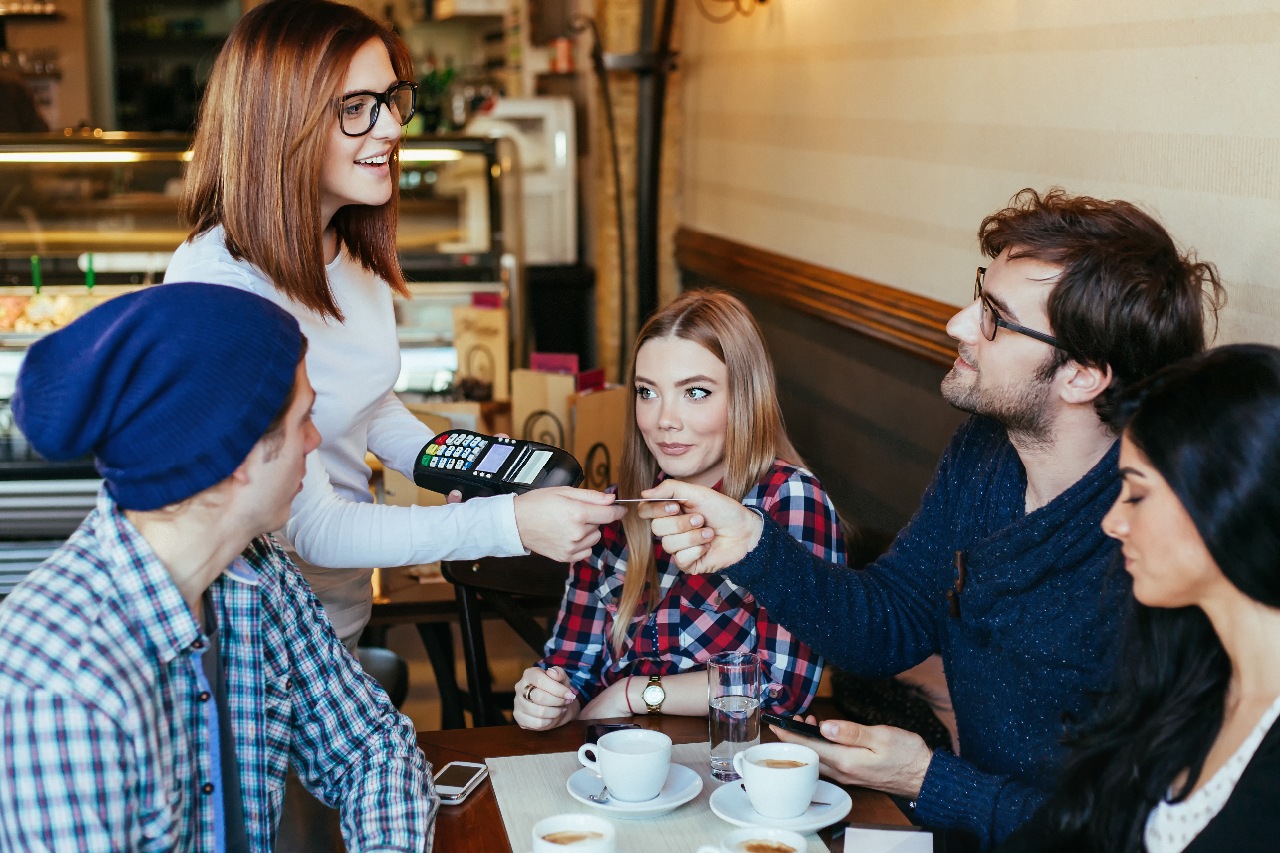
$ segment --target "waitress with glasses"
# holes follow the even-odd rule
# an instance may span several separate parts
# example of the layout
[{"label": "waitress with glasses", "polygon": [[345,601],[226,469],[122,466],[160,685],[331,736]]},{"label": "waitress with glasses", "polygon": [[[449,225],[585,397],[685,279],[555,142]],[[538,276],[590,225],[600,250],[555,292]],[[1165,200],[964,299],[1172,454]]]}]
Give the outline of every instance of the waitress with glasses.
[{"label": "waitress with glasses", "polygon": [[399,139],[415,108],[411,57],[399,37],[357,8],[324,0],[271,0],[243,16],[218,57],[203,102],[181,210],[192,231],[169,265],[165,281],[198,281],[247,289],[278,304],[297,318],[309,342],[305,363],[317,396],[312,417],[323,438],[319,450],[308,456],[306,474],[281,537],[319,598],[340,639],[352,650],[370,614],[372,568],[537,552],[561,562],[584,559],[600,536],[598,527],[623,516],[612,495],[570,488],[545,489],[436,507],[375,506],[370,495],[366,449],[390,468],[411,477],[416,455],[433,434],[391,392],[401,369],[392,294],[408,295],[395,251]]}]

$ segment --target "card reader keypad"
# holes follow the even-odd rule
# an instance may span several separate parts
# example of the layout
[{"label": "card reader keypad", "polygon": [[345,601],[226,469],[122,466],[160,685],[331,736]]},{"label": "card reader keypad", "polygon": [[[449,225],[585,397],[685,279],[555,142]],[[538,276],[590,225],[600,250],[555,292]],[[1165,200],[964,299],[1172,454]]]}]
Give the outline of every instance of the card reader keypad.
[{"label": "card reader keypad", "polygon": [[[472,468],[490,443],[515,444],[514,440],[501,438],[488,439],[482,436],[450,433],[437,436],[424,450],[423,465],[444,470],[466,470]],[[475,472],[475,476],[492,480],[493,473]]]},{"label": "card reader keypad", "polygon": [[418,486],[443,495],[459,490],[465,498],[498,494],[520,494],[539,487],[574,486],[583,480],[582,469],[573,457],[561,449],[536,442],[484,435],[467,430],[447,430],[433,438],[420,450],[412,478]]}]

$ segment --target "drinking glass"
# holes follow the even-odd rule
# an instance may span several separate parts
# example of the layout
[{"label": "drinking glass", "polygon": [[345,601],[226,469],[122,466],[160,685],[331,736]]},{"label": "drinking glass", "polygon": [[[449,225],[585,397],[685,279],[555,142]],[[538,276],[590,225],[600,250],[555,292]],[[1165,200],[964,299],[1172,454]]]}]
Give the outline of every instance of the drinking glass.
[{"label": "drinking glass", "polygon": [[732,781],[740,778],[733,765],[734,755],[760,743],[760,719],[759,714],[763,669],[758,655],[751,653],[723,653],[711,657],[708,662],[709,698],[709,721],[712,776],[721,781]]}]

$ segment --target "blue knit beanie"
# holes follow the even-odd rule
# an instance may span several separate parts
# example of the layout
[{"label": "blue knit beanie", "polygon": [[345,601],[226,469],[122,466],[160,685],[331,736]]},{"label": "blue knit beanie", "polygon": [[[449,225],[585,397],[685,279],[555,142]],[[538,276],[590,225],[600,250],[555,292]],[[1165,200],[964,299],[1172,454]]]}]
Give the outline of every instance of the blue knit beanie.
[{"label": "blue knit beanie", "polygon": [[73,459],[91,452],[113,498],[122,508],[145,511],[179,502],[225,479],[243,462],[283,404],[293,386],[302,348],[302,335],[296,320],[283,309],[255,294],[232,287],[194,283],[160,285],[112,299],[31,346],[23,363],[12,404],[15,421],[39,455],[54,461]]}]

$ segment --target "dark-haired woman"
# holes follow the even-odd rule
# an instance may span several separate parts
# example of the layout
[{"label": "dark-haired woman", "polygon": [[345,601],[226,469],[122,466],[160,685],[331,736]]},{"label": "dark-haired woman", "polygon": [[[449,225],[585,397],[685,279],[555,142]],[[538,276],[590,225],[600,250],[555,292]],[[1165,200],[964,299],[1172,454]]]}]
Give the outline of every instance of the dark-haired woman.
[{"label": "dark-haired woman", "polygon": [[1280,848],[1280,676],[1280,349],[1257,344],[1223,347],[1170,366],[1134,389],[1127,405],[1134,411],[1123,436],[1120,460],[1124,488],[1102,529],[1120,542],[1136,600],[1114,690],[1104,701],[1097,720],[1077,739],[1058,794],[1002,846],[1000,851],[1105,851],[1109,853],[1183,853],[1273,851]]},{"label": "dark-haired woman", "polygon": [[623,512],[610,506],[614,497],[584,490],[550,489],[441,507],[374,506],[368,487],[367,450],[391,468],[411,477],[416,454],[433,435],[391,393],[401,367],[392,296],[407,293],[395,249],[399,141],[415,107],[411,56],[398,36],[354,6],[323,0],[272,0],[253,9],[238,22],[215,64],[201,110],[182,208],[192,232],[168,266],[166,281],[197,281],[247,289],[278,304],[296,317],[308,339],[307,370],[317,395],[312,417],[324,441],[308,459],[305,479],[282,537],[300,556],[299,565],[341,639],[352,649],[370,613],[372,568],[535,551],[562,561],[585,558],[599,537],[597,526],[617,519]]}]

